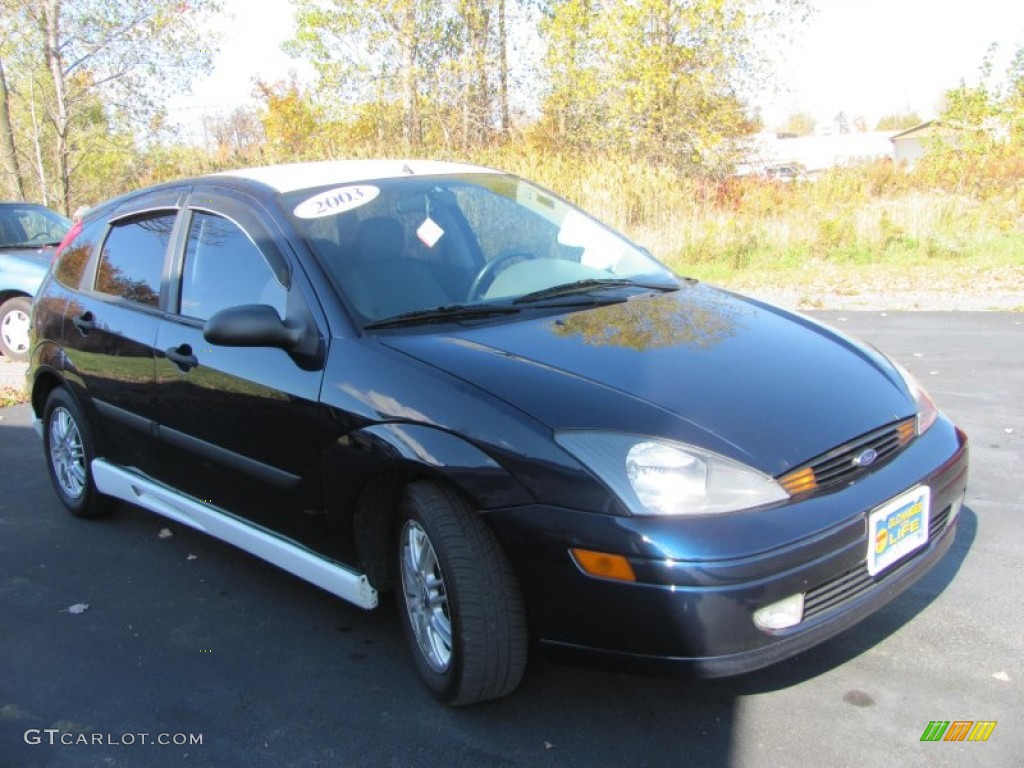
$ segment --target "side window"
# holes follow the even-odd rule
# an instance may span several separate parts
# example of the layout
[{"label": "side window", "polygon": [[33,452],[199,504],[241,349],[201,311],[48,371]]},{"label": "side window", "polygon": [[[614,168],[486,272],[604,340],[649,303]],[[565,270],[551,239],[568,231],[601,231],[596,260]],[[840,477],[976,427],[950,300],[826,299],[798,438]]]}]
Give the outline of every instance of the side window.
[{"label": "side window", "polygon": [[158,304],[165,253],[175,221],[176,212],[148,216],[112,226],[102,249],[96,283],[96,291],[151,306]]},{"label": "side window", "polygon": [[54,268],[54,274],[58,281],[69,288],[78,289],[82,280],[87,265],[97,243],[102,237],[106,224],[105,220],[101,218],[81,230],[63,250]]},{"label": "side window", "polygon": [[248,235],[233,222],[224,217],[193,211],[184,260],[181,287],[181,314],[202,320],[207,319],[221,309],[246,304],[264,304],[272,306],[283,319],[285,314],[286,292],[261,252]]}]

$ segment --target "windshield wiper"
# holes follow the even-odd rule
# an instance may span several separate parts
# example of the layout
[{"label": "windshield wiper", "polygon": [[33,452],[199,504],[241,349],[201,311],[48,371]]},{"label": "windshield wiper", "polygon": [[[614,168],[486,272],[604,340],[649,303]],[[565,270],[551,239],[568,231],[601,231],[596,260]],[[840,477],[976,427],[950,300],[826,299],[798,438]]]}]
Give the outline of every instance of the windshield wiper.
[{"label": "windshield wiper", "polygon": [[534,302],[546,299],[566,296],[598,289],[620,287],[635,287],[645,289],[663,291],[671,291],[678,290],[678,283],[668,283],[646,282],[622,278],[589,278],[558,285],[532,292],[516,298],[513,303],[517,304]]},{"label": "windshield wiper", "polygon": [[417,310],[374,321],[364,325],[364,329],[375,329],[438,322],[442,322],[513,314],[520,313],[520,309],[506,305],[473,304],[469,305],[457,304],[451,304],[427,309]]}]

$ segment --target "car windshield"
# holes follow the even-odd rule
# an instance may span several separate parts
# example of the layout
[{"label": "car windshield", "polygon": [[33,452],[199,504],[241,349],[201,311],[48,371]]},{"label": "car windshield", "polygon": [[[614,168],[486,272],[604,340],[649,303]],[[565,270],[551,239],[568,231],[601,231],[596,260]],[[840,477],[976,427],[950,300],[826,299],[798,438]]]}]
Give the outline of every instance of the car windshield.
[{"label": "car windshield", "polygon": [[0,248],[23,247],[32,247],[59,243],[70,228],[72,222],[46,208],[36,205],[0,204]]},{"label": "car windshield", "polygon": [[417,319],[434,307],[449,318],[512,316],[494,313],[460,312],[452,308],[510,304],[551,305],[592,305],[601,291],[622,293],[629,290],[675,289],[678,285],[673,273],[641,249],[560,198],[512,175],[480,173],[448,176],[407,177],[302,190],[281,195],[281,203],[353,311],[367,324],[406,315]]}]

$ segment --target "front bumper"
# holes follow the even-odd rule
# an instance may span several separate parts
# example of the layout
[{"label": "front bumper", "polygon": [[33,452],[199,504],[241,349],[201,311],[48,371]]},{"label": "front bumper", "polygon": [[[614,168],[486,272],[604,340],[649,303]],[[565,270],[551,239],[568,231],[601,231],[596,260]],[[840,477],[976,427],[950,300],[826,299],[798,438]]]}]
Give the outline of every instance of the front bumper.
[{"label": "front bumper", "polygon": [[[535,505],[486,513],[518,572],[533,629],[541,643],[557,655],[582,657],[590,663],[640,668],[687,667],[694,675],[710,677],[737,674],[770,665],[830,638],[882,607],[929,571],[951,546],[968,477],[967,436],[942,419],[893,459],[845,487],[754,512],[703,518],[617,517]],[[928,542],[873,578],[867,571],[867,519],[870,511],[919,483],[932,489]],[[571,546],[622,555],[631,561],[637,582],[607,581],[583,574],[569,554]],[[798,592],[805,595],[804,619],[794,627],[771,631],[759,629],[753,622],[754,611]]]}]

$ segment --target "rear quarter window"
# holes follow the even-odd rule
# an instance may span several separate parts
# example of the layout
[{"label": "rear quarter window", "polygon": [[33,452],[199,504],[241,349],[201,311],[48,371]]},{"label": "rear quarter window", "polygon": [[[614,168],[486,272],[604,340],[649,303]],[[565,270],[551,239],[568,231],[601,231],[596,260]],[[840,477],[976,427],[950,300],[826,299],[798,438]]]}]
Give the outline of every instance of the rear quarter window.
[{"label": "rear quarter window", "polygon": [[102,247],[95,288],[99,292],[149,306],[158,306],[164,261],[176,217],[176,211],[137,218],[113,225]]},{"label": "rear quarter window", "polygon": [[102,237],[105,227],[105,223],[102,219],[85,226],[61,252],[54,267],[54,275],[59,282],[70,289],[79,289],[87,266],[97,244]]}]

